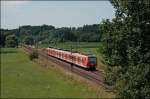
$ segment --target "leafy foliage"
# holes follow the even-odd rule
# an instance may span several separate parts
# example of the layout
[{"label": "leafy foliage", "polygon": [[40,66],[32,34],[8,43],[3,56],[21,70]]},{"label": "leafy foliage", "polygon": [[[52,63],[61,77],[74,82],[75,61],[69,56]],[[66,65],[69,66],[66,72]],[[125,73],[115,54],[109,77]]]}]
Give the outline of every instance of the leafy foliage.
[{"label": "leafy foliage", "polygon": [[38,57],[38,52],[37,51],[33,51],[33,52],[29,54],[29,59],[31,60],[39,58]]},{"label": "leafy foliage", "polygon": [[14,35],[10,35],[6,37],[6,46],[9,47],[17,47],[18,45],[18,41],[16,36]]},{"label": "leafy foliage", "polygon": [[30,36],[26,36],[25,38],[24,36],[24,41],[23,42],[28,45],[33,45],[34,43],[34,41],[32,37]]},{"label": "leafy foliage", "polygon": [[[36,40],[36,42],[41,43],[46,43],[51,44],[49,43],[65,42],[70,41],[91,42],[99,42],[101,38],[99,27],[99,24],[94,24],[92,25],[85,25],[82,27],[74,28],[76,27],[68,27],[54,28],[56,27],[49,25],[35,26],[25,25],[27,26],[22,26],[17,29],[7,30],[1,29],[4,35],[8,32],[15,35],[19,38],[19,42],[24,42],[28,44],[32,44],[32,40],[30,39],[28,43],[28,39],[32,37],[32,39]],[[4,38],[2,34],[2,46],[5,45],[5,36]]]},{"label": "leafy foliage", "polygon": [[146,98],[150,97],[150,92],[149,90],[150,86],[149,82],[150,68],[150,33],[149,35],[150,29],[150,18],[148,17],[150,12],[150,5],[148,1],[144,0],[122,0],[111,0],[112,5],[116,8],[116,17],[111,21],[107,20],[103,20],[102,24],[100,25],[101,31],[103,35],[102,39],[103,45],[103,52],[105,56],[106,61],[109,66],[107,70],[106,79],[106,83],[110,85],[113,85],[118,91],[118,97],[125,98]]},{"label": "leafy foliage", "polygon": [[6,37],[9,35],[11,35],[11,32],[10,34],[9,30],[0,29],[1,33],[0,34],[0,46],[3,47],[4,47],[6,42],[4,41],[6,41]]}]

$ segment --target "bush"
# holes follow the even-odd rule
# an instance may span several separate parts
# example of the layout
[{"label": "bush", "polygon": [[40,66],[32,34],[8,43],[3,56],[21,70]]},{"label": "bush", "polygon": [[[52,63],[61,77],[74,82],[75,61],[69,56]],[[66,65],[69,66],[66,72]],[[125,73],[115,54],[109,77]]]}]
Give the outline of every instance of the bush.
[{"label": "bush", "polygon": [[10,35],[6,37],[6,41],[5,44],[6,42],[6,47],[13,48],[18,46],[18,40],[16,36],[14,35]]},{"label": "bush", "polygon": [[38,52],[37,51],[33,51],[33,52],[29,54],[29,59],[31,60],[39,58],[38,57]]},{"label": "bush", "polygon": [[34,40],[33,37],[29,36],[25,36],[23,40],[24,43],[28,45],[33,45],[34,44]]}]

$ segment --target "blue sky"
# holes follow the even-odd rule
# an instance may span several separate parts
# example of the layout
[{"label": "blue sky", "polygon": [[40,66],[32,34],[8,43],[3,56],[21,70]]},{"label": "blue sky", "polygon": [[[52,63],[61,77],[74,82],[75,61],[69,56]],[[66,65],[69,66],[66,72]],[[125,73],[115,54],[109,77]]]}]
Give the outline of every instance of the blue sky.
[{"label": "blue sky", "polygon": [[112,19],[114,16],[114,11],[115,11],[113,7],[110,3],[109,1],[2,1],[1,4],[1,28],[9,29],[18,28],[19,26],[26,25],[41,25],[43,24],[52,25],[56,27],[75,27],[82,26],[85,24],[98,24],[100,23],[102,19],[106,19],[107,18]]}]

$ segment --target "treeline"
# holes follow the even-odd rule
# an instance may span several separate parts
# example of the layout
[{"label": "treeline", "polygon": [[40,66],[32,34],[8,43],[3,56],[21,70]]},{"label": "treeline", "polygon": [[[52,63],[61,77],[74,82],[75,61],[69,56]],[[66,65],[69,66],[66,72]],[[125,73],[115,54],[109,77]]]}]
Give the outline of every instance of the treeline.
[{"label": "treeline", "polygon": [[150,5],[149,1],[145,0],[111,0],[112,5],[113,5],[116,10],[116,14],[115,12],[116,17],[112,20],[103,20],[103,21],[100,27],[101,29],[101,33],[103,34],[102,38],[103,50],[103,54],[105,57],[106,62],[108,67],[107,68],[105,83],[114,87],[117,91],[117,97],[125,99],[146,99],[150,98],[150,16]]},{"label": "treeline", "polygon": [[1,42],[0,44],[2,47],[5,46],[6,42],[6,37],[9,35],[15,35],[17,39],[18,37],[18,42],[26,42],[28,44],[33,44],[34,42],[43,43],[61,42],[73,41],[86,42],[99,42],[101,38],[101,34],[99,28],[99,24],[95,24],[91,25],[85,25],[82,27],[74,28],[76,27],[69,27],[55,28],[55,27],[51,25],[33,26],[28,25],[19,27],[18,29],[14,29],[10,30],[1,29]]}]

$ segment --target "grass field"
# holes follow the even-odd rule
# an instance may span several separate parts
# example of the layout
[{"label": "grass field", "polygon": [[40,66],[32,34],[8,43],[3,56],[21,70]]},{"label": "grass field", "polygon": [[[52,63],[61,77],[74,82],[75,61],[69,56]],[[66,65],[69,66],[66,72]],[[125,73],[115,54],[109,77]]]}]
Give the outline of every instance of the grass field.
[{"label": "grass field", "polygon": [[29,60],[27,55],[21,50],[20,49],[16,49],[6,48],[1,50],[1,98],[50,98],[76,98],[96,98],[97,96],[95,92],[91,90],[88,90],[87,86],[82,83],[82,84],[73,81],[69,79],[64,75],[61,73],[43,68],[43,67]]},{"label": "grass field", "polygon": [[67,49],[71,49],[72,46],[73,49],[82,48],[98,48],[100,44],[99,42],[64,42],[62,43],[56,43],[46,44],[48,43],[42,44],[38,44],[38,47],[41,48],[46,48],[50,46],[54,47]]}]

